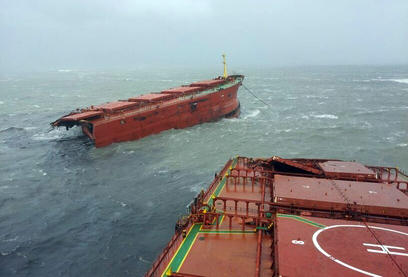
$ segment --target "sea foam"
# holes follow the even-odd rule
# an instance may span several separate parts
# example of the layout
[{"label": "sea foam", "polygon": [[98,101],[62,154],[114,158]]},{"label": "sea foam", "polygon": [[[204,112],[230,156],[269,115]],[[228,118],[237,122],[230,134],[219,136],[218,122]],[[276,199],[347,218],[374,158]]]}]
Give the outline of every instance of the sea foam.
[{"label": "sea foam", "polygon": [[323,114],[319,115],[312,115],[312,117],[317,118],[333,119],[338,119],[338,116],[330,114]]}]

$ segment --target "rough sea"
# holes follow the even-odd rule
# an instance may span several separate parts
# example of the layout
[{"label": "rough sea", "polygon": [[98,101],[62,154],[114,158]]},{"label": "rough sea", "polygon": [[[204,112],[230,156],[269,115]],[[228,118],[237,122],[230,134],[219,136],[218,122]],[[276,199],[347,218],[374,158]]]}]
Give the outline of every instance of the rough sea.
[{"label": "rough sea", "polygon": [[136,141],[121,143],[97,149],[81,133],[79,128],[51,130],[49,123],[74,109],[160,90],[203,79],[214,78],[220,73],[212,70],[171,69],[112,71],[90,71],[66,69],[44,72],[0,75],[0,276],[28,276],[32,277],[61,276],[143,276],[173,234],[175,220],[186,212],[186,206],[200,190],[207,187],[218,170],[233,156],[268,157],[275,155],[286,157],[330,158],[360,161],[372,165],[395,166],[408,170],[408,66],[323,66],[319,67],[263,68],[239,68],[234,71],[246,75],[244,84],[269,105],[262,103],[241,87],[238,93],[242,108],[240,117],[235,119],[223,119],[181,130],[171,130]]}]

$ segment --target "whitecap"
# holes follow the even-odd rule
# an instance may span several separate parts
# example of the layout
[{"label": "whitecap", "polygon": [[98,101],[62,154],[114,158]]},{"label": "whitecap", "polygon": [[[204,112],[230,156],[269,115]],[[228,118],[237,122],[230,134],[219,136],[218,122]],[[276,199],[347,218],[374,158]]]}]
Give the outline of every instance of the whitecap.
[{"label": "whitecap", "polygon": [[202,189],[203,188],[202,184],[194,184],[196,185],[189,186],[190,191],[194,193],[199,193]]},{"label": "whitecap", "polygon": [[260,110],[258,109],[257,109],[253,111],[249,114],[245,116],[244,115],[244,119],[252,118],[258,116],[260,114]]},{"label": "whitecap", "polygon": [[142,256],[139,256],[139,261],[140,261],[147,264],[151,264],[153,262],[144,259]]},{"label": "whitecap", "polygon": [[389,79],[392,81],[400,83],[408,84],[408,78],[406,79]]},{"label": "whitecap", "polygon": [[380,78],[376,79],[371,79],[374,81],[382,81],[395,82],[399,83],[408,84],[408,78],[394,79],[383,79]]},{"label": "whitecap", "polygon": [[402,147],[407,147],[408,145],[408,143],[399,143],[401,144],[397,144],[397,146]]},{"label": "whitecap", "polygon": [[30,126],[28,127],[23,127],[23,129],[27,131],[32,130],[38,129],[38,127]]},{"label": "whitecap", "polygon": [[60,69],[56,71],[60,72],[72,72],[72,70],[70,69]]},{"label": "whitecap", "polygon": [[61,130],[57,129],[55,129],[51,131],[46,133],[38,133],[33,135],[32,138],[33,140],[40,141],[54,140],[62,138],[65,133]]},{"label": "whitecap", "polygon": [[322,114],[320,115],[313,115],[311,116],[315,118],[319,118],[334,119],[338,119],[338,116],[330,114]]},{"label": "whitecap", "polygon": [[4,102],[2,101],[0,101],[0,104],[4,104]]}]

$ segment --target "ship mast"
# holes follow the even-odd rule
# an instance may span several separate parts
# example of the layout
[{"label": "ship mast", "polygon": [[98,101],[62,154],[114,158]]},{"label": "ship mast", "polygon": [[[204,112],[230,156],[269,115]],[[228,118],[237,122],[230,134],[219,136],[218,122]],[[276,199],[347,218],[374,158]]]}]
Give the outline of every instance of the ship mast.
[{"label": "ship mast", "polygon": [[228,76],[227,71],[226,56],[225,54],[222,54],[223,59],[224,69],[223,77],[225,80]]}]

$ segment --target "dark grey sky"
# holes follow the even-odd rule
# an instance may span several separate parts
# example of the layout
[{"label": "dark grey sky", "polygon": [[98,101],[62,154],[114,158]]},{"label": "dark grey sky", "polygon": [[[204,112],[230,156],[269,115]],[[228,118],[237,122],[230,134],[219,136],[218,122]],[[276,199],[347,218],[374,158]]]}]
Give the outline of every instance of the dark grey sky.
[{"label": "dark grey sky", "polygon": [[204,66],[220,62],[220,54],[225,51],[230,61],[237,65],[283,66],[289,65],[354,64],[408,64],[408,0],[273,0],[246,1],[196,0],[160,0],[154,1],[114,0],[0,0],[0,67],[1,71],[29,69],[82,68],[129,68],[146,65],[197,65]]}]

